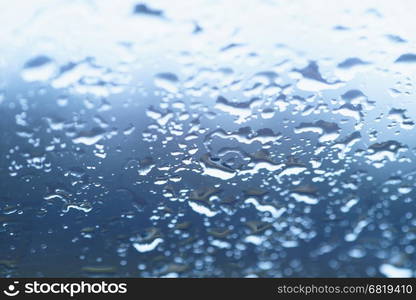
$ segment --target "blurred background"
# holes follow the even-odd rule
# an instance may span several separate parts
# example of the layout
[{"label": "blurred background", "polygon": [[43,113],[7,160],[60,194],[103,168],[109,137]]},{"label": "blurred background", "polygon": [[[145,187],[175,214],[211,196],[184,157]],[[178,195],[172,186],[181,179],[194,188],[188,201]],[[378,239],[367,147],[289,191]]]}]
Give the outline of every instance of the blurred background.
[{"label": "blurred background", "polygon": [[64,0],[0,1],[0,277],[375,277],[414,277],[416,270],[415,178],[416,174],[415,87],[416,59],[414,10],[414,1],[274,1],[270,0],[208,1],[154,0],[150,1]]}]

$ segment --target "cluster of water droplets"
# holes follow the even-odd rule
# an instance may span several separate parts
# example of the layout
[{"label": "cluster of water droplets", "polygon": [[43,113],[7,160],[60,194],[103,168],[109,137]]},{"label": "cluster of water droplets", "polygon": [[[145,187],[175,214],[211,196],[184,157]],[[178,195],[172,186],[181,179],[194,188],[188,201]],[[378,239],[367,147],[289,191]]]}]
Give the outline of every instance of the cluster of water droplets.
[{"label": "cluster of water droplets", "polygon": [[[315,15],[312,3],[279,3],[260,1],[254,7],[246,2],[240,7],[217,3],[181,4],[177,7],[166,2],[122,4],[117,12],[105,0],[99,10],[86,3],[70,4],[70,18],[93,10],[93,26],[77,38],[77,27],[68,26],[68,36],[74,37],[70,46],[43,23],[48,15],[53,21],[62,14],[59,8],[52,8],[32,21],[48,38],[18,54],[4,53],[20,64],[19,71],[0,61],[0,68],[11,73],[0,80],[1,175],[0,230],[0,274],[7,276],[52,276],[56,275],[201,277],[208,276],[267,277],[294,276],[414,276],[416,250],[414,246],[416,222],[413,212],[415,195],[416,157],[414,91],[415,42],[400,27],[390,31],[389,4],[377,6],[365,1],[350,11],[344,7],[327,7],[335,16],[324,21]],[[252,21],[246,22],[237,16],[251,8]],[[105,31],[112,15],[119,31]],[[16,43],[23,43],[24,33],[19,34]]]}]

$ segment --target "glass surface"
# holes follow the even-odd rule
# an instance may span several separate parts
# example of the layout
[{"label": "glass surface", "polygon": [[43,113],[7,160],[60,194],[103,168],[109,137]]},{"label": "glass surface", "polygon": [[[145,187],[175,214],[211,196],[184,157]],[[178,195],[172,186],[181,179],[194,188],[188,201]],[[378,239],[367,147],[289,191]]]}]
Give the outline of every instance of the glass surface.
[{"label": "glass surface", "polygon": [[27,276],[92,277],[96,276],[133,277],[340,277],[364,276],[413,277],[416,271],[416,230],[415,207],[416,166],[415,91],[416,55],[414,1],[273,1],[269,0],[225,1],[115,1],[1,0],[0,8],[0,275],[4,277]]}]

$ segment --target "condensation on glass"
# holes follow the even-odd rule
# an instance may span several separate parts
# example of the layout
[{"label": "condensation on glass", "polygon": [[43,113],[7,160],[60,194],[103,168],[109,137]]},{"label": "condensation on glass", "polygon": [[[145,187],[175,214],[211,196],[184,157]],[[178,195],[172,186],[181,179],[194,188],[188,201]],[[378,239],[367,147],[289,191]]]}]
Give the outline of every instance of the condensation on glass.
[{"label": "condensation on glass", "polygon": [[24,1],[0,2],[0,275],[9,277],[22,276],[229,277],[363,276],[412,277],[416,271],[415,180],[416,176],[415,85],[416,61],[414,3],[410,1],[238,1],[130,1]]}]

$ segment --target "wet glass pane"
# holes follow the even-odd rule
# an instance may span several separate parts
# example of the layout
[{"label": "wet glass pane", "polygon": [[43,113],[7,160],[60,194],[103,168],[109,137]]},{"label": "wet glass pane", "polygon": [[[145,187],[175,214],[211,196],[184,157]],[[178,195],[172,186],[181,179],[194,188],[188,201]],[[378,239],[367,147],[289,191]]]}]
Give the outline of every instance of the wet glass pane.
[{"label": "wet glass pane", "polygon": [[416,72],[415,3],[411,1],[202,1],[81,1],[16,1],[0,1],[0,273],[2,277],[27,276],[227,277],[414,276],[416,228],[415,210],[416,180],[415,78]]}]

